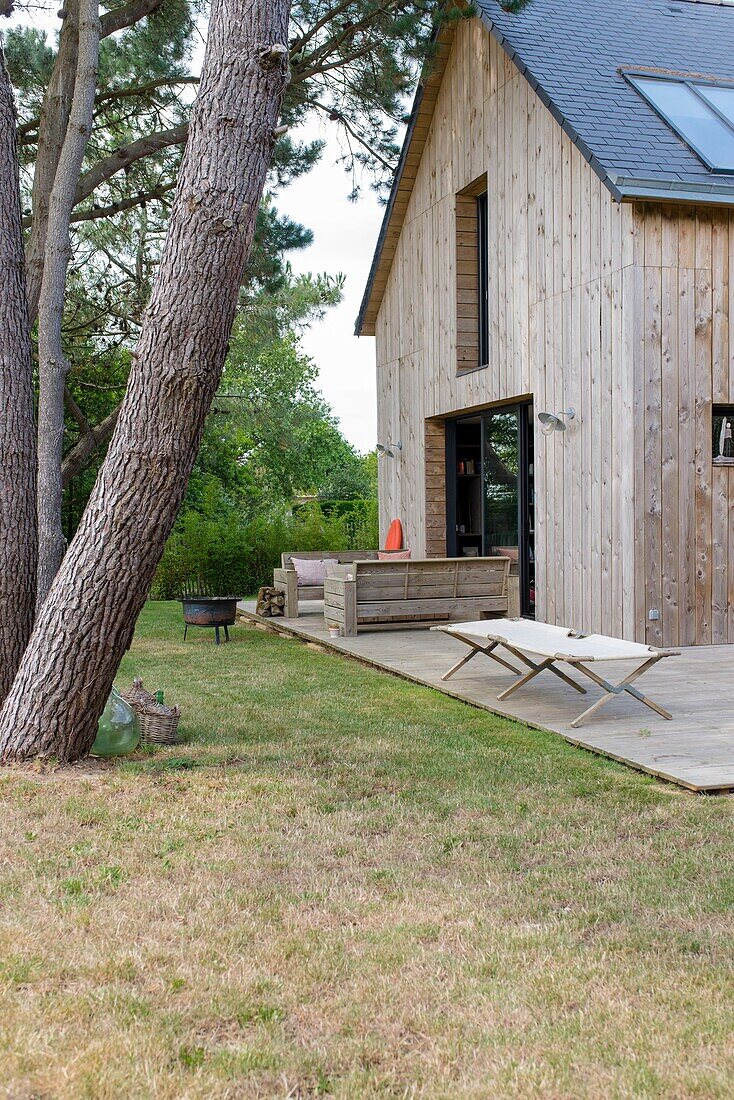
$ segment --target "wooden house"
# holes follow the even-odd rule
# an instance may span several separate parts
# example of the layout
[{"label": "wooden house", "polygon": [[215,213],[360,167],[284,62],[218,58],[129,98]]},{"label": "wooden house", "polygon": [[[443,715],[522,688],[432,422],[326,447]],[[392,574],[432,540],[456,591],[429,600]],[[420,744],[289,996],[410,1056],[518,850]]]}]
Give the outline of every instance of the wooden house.
[{"label": "wooden house", "polygon": [[734,643],[734,466],[730,416],[734,419],[734,8],[723,0],[530,0],[511,12],[492,0],[480,0],[478,16],[443,27],[418,91],[357,325],[358,334],[376,335],[379,441],[388,453],[380,461],[381,524],[400,517],[415,555],[507,554],[515,561],[523,613],[546,621],[662,645]]}]

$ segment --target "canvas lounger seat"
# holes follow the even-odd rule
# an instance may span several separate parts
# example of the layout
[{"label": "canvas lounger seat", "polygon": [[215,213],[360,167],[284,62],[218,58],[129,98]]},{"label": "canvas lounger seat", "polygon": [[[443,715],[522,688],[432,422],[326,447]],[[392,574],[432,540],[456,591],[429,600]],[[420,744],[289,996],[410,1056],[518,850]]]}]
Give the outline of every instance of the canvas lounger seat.
[{"label": "canvas lounger seat", "polygon": [[358,561],[349,566],[341,565],[329,567],[324,588],[324,613],[326,621],[341,626],[346,637],[356,636],[358,629],[408,625],[422,627],[472,614],[479,615],[504,615],[508,609],[508,579],[510,560],[504,557],[471,558],[467,557],[382,561]]},{"label": "canvas lounger seat", "polygon": [[324,585],[300,585],[292,558],[316,560],[338,563],[351,563],[357,560],[376,560],[378,551],[346,551],[324,551],[284,552],[281,556],[281,567],[274,570],[273,579],[273,587],[285,595],[284,616],[288,618],[297,618],[299,613],[299,600],[324,600]]},{"label": "canvas lounger seat", "polygon": [[[594,682],[605,694],[571,723],[571,727],[577,727],[594,714],[613,697],[627,693],[668,720],[673,715],[631,685],[662,658],[679,654],[679,650],[659,649],[643,644],[597,634],[583,635],[569,629],[521,619],[501,619],[490,623],[482,621],[437,627],[468,645],[471,649],[441,679],[448,679],[479,652],[508,668],[508,662],[494,651],[500,646],[530,670],[525,672],[513,669],[520,677],[496,697],[502,701],[544,671],[550,671],[583,695],[587,690],[556,666],[565,663]],[[615,685],[590,666],[595,662],[616,661],[637,662],[637,667]]]}]

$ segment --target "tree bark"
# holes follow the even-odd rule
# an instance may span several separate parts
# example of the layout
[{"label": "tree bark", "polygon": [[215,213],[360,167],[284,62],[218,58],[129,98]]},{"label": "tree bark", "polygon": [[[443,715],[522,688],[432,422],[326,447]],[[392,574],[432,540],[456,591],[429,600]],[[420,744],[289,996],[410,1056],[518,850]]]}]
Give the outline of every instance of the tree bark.
[{"label": "tree bark", "polygon": [[37,608],[43,604],[63,556],[65,545],[62,527],[62,482],[61,471],[64,423],[64,384],[69,365],[62,350],[62,325],[68,264],[71,256],[70,224],[83,158],[91,131],[97,78],[100,28],[97,0],[79,0],[78,53],[72,105],[49,200],[44,258],[39,305],[38,509],[38,569]]},{"label": "tree bark", "polygon": [[286,80],[289,0],[214,0],[200,90],[194,110],[163,257],[143,324],[118,425],[86,511],[46,601],[0,719],[0,760],[53,756],[65,762],[87,754],[95,737],[96,726],[181,502],[221,373],[269,162]]},{"label": "tree bark", "polygon": [[[77,69],[78,24],[79,0],[66,0],[58,49],[51,77],[43,99],[38,122],[38,144],[34,167],[31,229],[26,248],[26,277],[29,306],[29,315],[32,321],[37,315],[43,271],[49,204],[52,189],[70,114]],[[102,16],[100,37],[105,37],[130,26],[158,10],[162,0],[130,0],[130,2]]]},{"label": "tree bark", "polygon": [[12,90],[0,46],[0,288],[0,433],[0,627],[0,703],[5,699],[31,633],[35,598],[37,548],[36,534],[35,477],[36,462],[34,405],[31,344],[26,295],[16,135],[16,117]]},{"label": "tree bark", "polygon": [[106,37],[122,29],[130,27],[144,18],[153,14],[160,8],[162,0],[131,0],[131,2],[105,13],[101,18],[101,38]]},{"label": "tree bark", "polygon": [[50,198],[69,119],[77,69],[78,27],[79,0],[67,0],[59,41],[59,46],[52,73],[40,110],[38,147],[35,162],[32,195],[33,222],[26,249],[26,274],[29,315],[32,320],[37,315],[41,286]]}]

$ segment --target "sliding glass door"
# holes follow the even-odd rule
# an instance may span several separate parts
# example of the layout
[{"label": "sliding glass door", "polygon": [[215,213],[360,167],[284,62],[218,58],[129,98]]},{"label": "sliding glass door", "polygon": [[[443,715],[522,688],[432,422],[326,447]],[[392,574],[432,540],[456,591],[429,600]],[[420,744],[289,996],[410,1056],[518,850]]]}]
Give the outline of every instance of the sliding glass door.
[{"label": "sliding glass door", "polygon": [[485,555],[508,556],[516,568],[520,579],[521,610],[523,615],[533,615],[535,608],[535,583],[533,463],[533,436],[532,405],[526,404],[492,411],[483,415],[482,454],[484,514],[483,527],[483,551]]},{"label": "sliding glass door", "polygon": [[460,556],[482,554],[486,556],[501,555],[511,558],[511,572],[519,575],[521,614],[533,617],[535,610],[535,586],[534,449],[532,404],[524,403],[490,410],[456,421],[447,436],[450,445],[449,476],[454,491],[449,493],[449,551]]}]

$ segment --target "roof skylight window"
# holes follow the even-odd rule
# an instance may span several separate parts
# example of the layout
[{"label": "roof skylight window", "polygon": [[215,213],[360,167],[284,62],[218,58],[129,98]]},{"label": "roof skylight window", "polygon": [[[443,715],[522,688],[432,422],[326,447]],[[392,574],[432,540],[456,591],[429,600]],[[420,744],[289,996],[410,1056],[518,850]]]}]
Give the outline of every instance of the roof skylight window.
[{"label": "roof skylight window", "polygon": [[712,171],[734,173],[734,86],[686,79],[630,74],[627,78],[667,123]]}]

